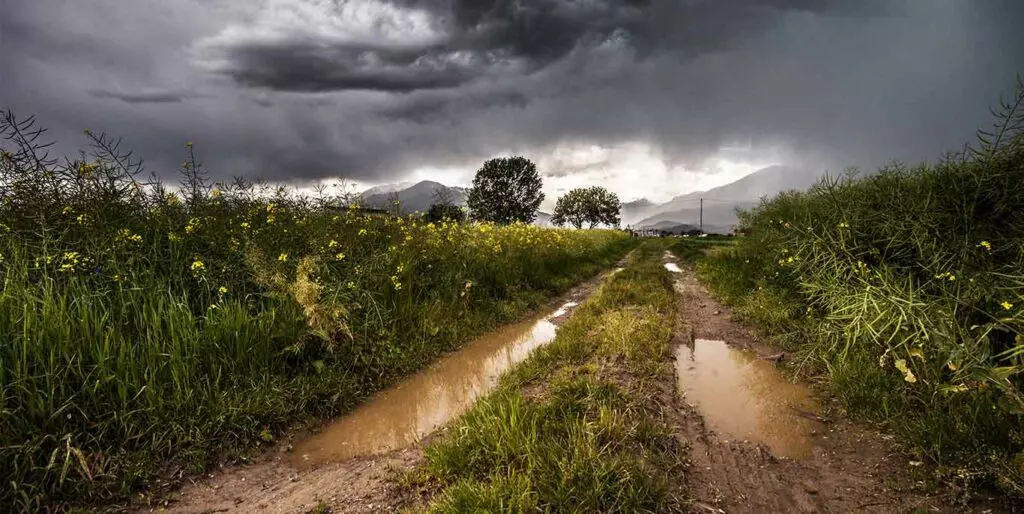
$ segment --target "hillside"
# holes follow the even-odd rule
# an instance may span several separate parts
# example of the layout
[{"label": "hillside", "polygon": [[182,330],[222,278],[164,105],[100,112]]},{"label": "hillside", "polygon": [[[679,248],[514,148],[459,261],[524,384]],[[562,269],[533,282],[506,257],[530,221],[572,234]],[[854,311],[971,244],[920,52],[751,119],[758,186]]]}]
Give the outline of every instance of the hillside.
[{"label": "hillside", "polygon": [[645,198],[636,200],[622,203],[620,207],[620,214],[621,220],[624,225],[628,225],[651,215],[660,205]]},{"label": "hillside", "polygon": [[762,196],[772,197],[781,192],[792,189],[804,189],[813,184],[820,175],[816,172],[788,166],[779,165],[761,169],[732,183],[705,191],[681,195],[651,210],[651,214],[637,222],[637,226],[647,227],[663,221],[696,225],[700,222],[701,201],[703,197],[703,224],[705,232],[715,232],[726,233],[737,220],[736,210],[750,208],[756,205]]},{"label": "hillside", "polygon": [[440,183],[425,180],[404,188],[400,185],[384,185],[369,189],[361,195],[364,207],[391,209],[393,200],[397,197],[400,202],[402,212],[406,213],[427,211],[431,205],[437,201],[437,195],[440,190],[446,193],[450,202],[457,205],[465,205],[466,199],[465,189],[460,187],[450,187]]}]

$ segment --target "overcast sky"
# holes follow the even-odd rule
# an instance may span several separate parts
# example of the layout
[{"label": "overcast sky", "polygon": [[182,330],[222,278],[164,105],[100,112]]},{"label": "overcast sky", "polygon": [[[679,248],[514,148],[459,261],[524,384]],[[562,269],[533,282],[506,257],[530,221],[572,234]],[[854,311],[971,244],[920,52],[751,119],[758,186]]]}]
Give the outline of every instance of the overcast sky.
[{"label": "overcast sky", "polygon": [[868,169],[894,159],[917,163],[958,147],[989,121],[988,109],[1024,69],[1024,2],[1013,0],[820,1],[810,0],[105,0],[0,0],[0,107],[37,116],[67,152],[81,146],[85,127],[119,135],[161,176],[172,178],[184,156],[183,143],[193,140],[209,172],[219,179],[241,174],[296,184],[341,177],[366,185],[427,178],[450,184],[467,184],[483,159],[516,152],[537,161],[550,198],[575,185],[606,184],[625,200],[644,196],[657,200],[722,184],[773,163],[837,170],[853,165]]}]

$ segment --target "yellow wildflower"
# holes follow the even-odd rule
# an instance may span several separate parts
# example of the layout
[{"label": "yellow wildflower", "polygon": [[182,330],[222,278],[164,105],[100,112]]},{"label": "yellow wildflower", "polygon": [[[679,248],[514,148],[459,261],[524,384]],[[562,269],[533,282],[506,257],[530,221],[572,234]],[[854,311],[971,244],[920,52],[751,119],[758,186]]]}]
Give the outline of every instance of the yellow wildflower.
[{"label": "yellow wildflower", "polygon": [[364,236],[367,234],[367,230],[364,228],[363,228],[359,230],[358,235],[360,236]]},{"label": "yellow wildflower", "polygon": [[206,267],[203,261],[199,260],[195,260],[191,265],[191,270],[195,272],[199,272],[203,271],[207,268]]},{"label": "yellow wildflower", "polygon": [[218,294],[220,295],[224,295],[228,293],[228,288],[224,286],[220,286],[218,289]]},{"label": "yellow wildflower", "polygon": [[331,239],[328,244],[328,248],[333,249],[337,247],[338,245],[338,241]]},{"label": "yellow wildflower", "polygon": [[1007,301],[1004,301],[1000,303],[1000,304],[1004,310],[1010,310],[1013,306],[1013,304]]},{"label": "yellow wildflower", "polygon": [[916,377],[907,365],[906,360],[904,359],[897,359],[894,363],[895,367],[904,374],[904,380],[910,383],[914,383],[917,381]]},{"label": "yellow wildflower", "polygon": [[345,259],[345,257],[346,257],[344,253],[338,253],[334,256],[337,261],[341,261]]},{"label": "yellow wildflower", "polygon": [[985,250],[990,252],[991,250],[991,243],[987,241],[982,241],[976,246],[984,248]]},{"label": "yellow wildflower", "polygon": [[130,229],[126,228],[122,228],[118,233],[115,240],[134,243],[138,243],[142,242],[142,237],[138,234],[133,234]]},{"label": "yellow wildflower", "polygon": [[245,230],[249,229],[250,225],[249,222],[242,222],[241,224],[240,222],[240,227]]},{"label": "yellow wildflower", "polygon": [[288,258],[288,254],[286,253],[281,253],[278,257],[278,259],[277,260],[281,262],[287,262]]},{"label": "yellow wildflower", "polygon": [[168,240],[172,242],[178,242],[181,240],[180,236],[175,233],[171,232],[173,233],[168,233]]},{"label": "yellow wildflower", "polygon": [[402,285],[398,278],[398,277],[393,275],[391,278],[392,283],[395,290],[397,291],[401,289]]}]

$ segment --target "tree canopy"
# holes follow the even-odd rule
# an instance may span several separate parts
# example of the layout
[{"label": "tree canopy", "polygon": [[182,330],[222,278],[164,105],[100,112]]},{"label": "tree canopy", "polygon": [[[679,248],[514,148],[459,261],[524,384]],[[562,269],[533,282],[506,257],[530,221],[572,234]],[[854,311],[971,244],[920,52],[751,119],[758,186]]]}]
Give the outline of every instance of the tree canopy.
[{"label": "tree canopy", "polygon": [[591,229],[600,224],[604,224],[617,227],[620,222],[620,203],[617,195],[600,186],[573,189],[558,199],[552,217],[552,222],[560,226],[567,223],[579,229],[586,223]]},{"label": "tree canopy", "polygon": [[518,221],[528,223],[534,221],[537,209],[545,197],[541,191],[542,181],[534,163],[520,155],[506,158],[497,158],[486,161],[476,174],[467,199],[471,217],[475,220],[507,224]]}]

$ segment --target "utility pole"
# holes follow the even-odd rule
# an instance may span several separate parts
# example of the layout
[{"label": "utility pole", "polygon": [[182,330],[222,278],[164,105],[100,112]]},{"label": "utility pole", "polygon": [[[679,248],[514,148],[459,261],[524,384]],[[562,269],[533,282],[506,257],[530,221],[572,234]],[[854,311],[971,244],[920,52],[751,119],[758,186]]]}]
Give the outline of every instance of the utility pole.
[{"label": "utility pole", "polygon": [[703,198],[700,198],[700,205],[699,228],[700,234],[703,234]]}]

